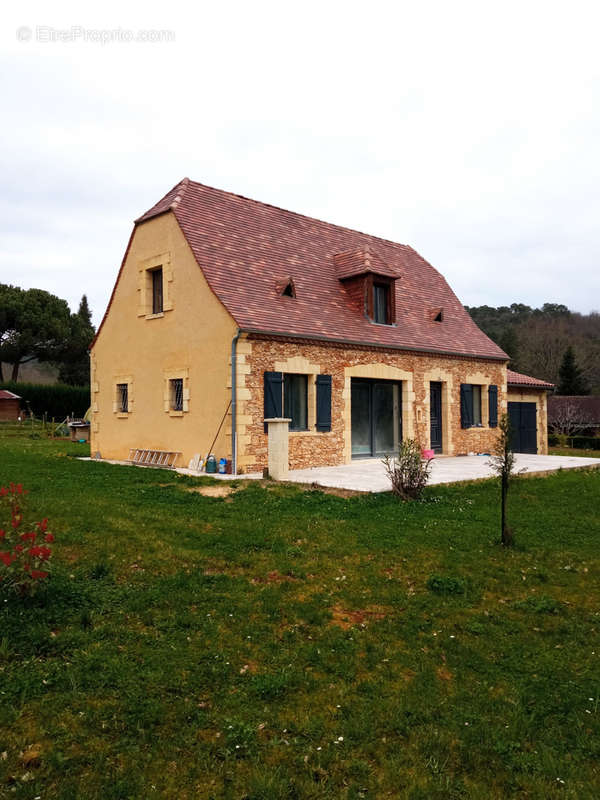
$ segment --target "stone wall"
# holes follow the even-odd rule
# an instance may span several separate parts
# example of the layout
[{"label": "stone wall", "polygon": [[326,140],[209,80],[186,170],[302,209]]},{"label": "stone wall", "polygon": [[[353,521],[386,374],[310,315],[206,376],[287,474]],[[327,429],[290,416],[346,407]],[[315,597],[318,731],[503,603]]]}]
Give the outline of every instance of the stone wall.
[{"label": "stone wall", "polygon": [[[498,361],[384,350],[373,348],[357,348],[318,343],[251,338],[245,340],[238,361],[238,467],[246,471],[261,471],[267,464],[267,437],[263,430],[264,371],[308,374],[308,432],[290,432],[289,451],[291,469],[349,463],[351,459],[350,400],[350,384],[353,377],[402,381],[402,426],[404,438],[415,437],[425,447],[429,446],[429,382],[436,381],[442,382],[443,454],[453,455],[491,451],[497,435],[497,429],[488,427],[487,387],[491,384],[498,385],[498,416],[506,410],[506,365]],[[315,431],[315,379],[318,374],[330,374],[332,378],[332,430],[326,433]],[[482,427],[462,429],[460,417],[460,383],[471,383],[482,385]]]}]

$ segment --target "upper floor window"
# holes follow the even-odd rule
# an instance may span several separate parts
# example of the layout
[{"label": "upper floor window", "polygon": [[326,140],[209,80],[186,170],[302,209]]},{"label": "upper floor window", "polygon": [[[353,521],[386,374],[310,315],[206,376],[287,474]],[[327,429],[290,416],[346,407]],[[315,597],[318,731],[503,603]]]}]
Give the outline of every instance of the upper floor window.
[{"label": "upper floor window", "polygon": [[158,314],[163,312],[163,273],[162,266],[151,271],[152,289],[152,314]]},{"label": "upper floor window", "polygon": [[387,324],[390,322],[388,309],[389,305],[389,285],[378,283],[373,283],[373,322],[381,324]]}]

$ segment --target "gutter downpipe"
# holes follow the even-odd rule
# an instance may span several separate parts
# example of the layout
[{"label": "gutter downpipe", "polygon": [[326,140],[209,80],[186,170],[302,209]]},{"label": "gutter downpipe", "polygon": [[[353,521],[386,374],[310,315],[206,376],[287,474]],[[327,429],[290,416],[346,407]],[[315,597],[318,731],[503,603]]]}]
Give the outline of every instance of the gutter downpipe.
[{"label": "gutter downpipe", "polygon": [[237,343],[240,337],[242,331],[239,327],[236,334],[233,338],[231,345],[231,409],[232,419],[231,423],[232,427],[232,474],[237,475],[237,428],[236,421],[237,399],[237,368]]}]

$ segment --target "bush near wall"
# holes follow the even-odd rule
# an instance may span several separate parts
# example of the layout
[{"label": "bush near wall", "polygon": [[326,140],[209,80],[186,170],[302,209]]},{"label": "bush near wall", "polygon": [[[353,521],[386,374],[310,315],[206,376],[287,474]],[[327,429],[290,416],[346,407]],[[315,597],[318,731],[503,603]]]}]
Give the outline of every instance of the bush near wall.
[{"label": "bush near wall", "polygon": [[548,443],[550,447],[559,446],[564,446],[576,449],[585,449],[600,450],[600,437],[575,436],[571,437],[562,435],[548,435]]},{"label": "bush near wall", "polygon": [[13,382],[0,383],[0,388],[9,390],[22,398],[21,403],[23,410],[27,410],[28,406],[36,417],[42,417],[45,412],[48,418],[54,417],[57,421],[62,420],[68,416],[83,417],[90,406],[90,386],[73,386],[65,384],[40,384]]}]

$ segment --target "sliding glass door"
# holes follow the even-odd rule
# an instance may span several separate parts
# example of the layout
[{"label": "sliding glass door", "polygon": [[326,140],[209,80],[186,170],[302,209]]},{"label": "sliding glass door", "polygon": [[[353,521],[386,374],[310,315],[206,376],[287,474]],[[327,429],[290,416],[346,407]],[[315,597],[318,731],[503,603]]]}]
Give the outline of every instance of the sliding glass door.
[{"label": "sliding glass door", "polygon": [[375,457],[396,452],[401,438],[401,383],[392,381],[378,381],[363,379],[351,379],[351,423],[352,457]]}]

